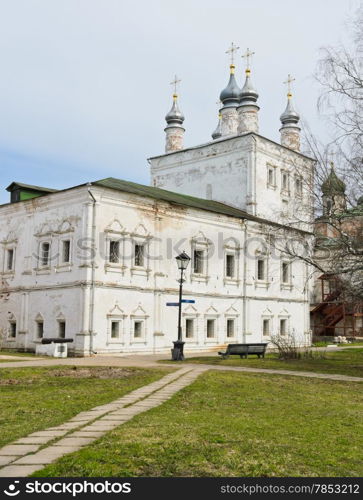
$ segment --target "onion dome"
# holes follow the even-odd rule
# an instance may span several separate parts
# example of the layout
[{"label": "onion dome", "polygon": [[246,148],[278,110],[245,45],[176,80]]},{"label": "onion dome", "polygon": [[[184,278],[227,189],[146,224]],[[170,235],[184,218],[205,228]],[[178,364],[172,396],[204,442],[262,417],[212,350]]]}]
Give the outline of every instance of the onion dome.
[{"label": "onion dome", "polygon": [[219,119],[218,124],[215,130],[212,134],[213,141],[214,140],[220,138],[222,135],[222,128],[221,113],[219,113]]},{"label": "onion dome", "polygon": [[283,127],[294,127],[299,128],[298,125],[300,118],[299,114],[296,112],[293,106],[291,98],[293,96],[290,92],[287,94],[288,100],[287,105],[285,111],[281,114],[280,119],[281,122]]},{"label": "onion dome", "polygon": [[246,78],[245,83],[240,93],[240,105],[256,105],[257,100],[258,98],[258,94],[256,90],[254,88],[252,84],[250,76],[251,72],[250,69],[246,69]]},{"label": "onion dome", "polygon": [[183,128],[182,126],[185,118],[182,112],[180,111],[177,100],[178,96],[177,94],[173,94],[173,104],[170,110],[165,117],[165,119],[167,123],[167,128],[172,127],[178,127]]},{"label": "onion dome", "polygon": [[234,72],[235,68],[234,64],[230,64],[230,78],[227,87],[222,91],[220,95],[220,99],[223,104],[223,108],[232,107],[237,107],[239,103],[239,98],[241,90],[238,85],[235,78]]},{"label": "onion dome", "polygon": [[321,187],[322,193],[325,195],[344,195],[346,188],[346,184],[339,178],[335,172],[334,166],[332,162],[330,172],[328,176],[322,184]]}]

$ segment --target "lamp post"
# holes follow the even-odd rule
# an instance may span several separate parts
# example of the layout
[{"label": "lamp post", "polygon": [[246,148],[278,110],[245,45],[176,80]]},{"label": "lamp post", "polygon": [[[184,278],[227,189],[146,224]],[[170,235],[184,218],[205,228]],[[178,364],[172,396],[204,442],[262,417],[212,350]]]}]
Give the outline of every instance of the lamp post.
[{"label": "lamp post", "polygon": [[174,346],[172,350],[172,360],[176,361],[180,361],[184,360],[183,347],[184,349],[184,343],[182,340],[181,312],[182,310],[182,288],[184,280],[183,275],[184,272],[187,268],[191,259],[184,251],[176,257],[177,264],[179,269],[181,273],[179,281],[179,291],[178,314],[178,340],[173,342]]}]

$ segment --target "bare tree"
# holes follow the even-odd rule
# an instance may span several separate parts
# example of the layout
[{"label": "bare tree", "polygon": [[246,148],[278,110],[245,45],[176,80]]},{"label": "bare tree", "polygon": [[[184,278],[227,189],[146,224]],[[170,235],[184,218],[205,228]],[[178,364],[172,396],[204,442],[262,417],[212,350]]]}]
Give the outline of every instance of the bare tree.
[{"label": "bare tree", "polygon": [[[304,260],[313,271],[338,279],[349,300],[363,301],[363,133],[363,6],[349,22],[349,28],[352,35],[352,45],[348,48],[340,44],[335,47],[326,47],[321,50],[321,57],[318,63],[316,78],[321,87],[321,95],[318,101],[318,110],[324,114],[333,137],[329,144],[322,144],[310,130],[307,124],[303,124],[305,151],[317,160],[314,170],[314,179],[304,179],[304,187],[306,195],[314,203],[315,213],[314,228],[315,240],[301,236],[301,240],[288,238],[288,233],[279,228],[271,239],[275,248],[292,258]],[[299,225],[299,209],[290,220],[291,225]],[[334,169],[332,165],[331,151],[334,151]]]}]

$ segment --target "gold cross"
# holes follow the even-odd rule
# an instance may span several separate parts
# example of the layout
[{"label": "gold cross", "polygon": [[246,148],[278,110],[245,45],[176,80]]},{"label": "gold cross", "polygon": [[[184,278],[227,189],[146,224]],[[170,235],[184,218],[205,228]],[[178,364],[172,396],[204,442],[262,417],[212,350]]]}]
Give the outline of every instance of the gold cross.
[{"label": "gold cross", "polygon": [[169,83],[171,84],[169,85],[174,85],[174,95],[177,95],[177,89],[178,85],[181,81],[181,79],[178,79],[177,75],[175,75],[175,77],[173,81]]},{"label": "gold cross", "polygon": [[237,46],[236,46],[232,41],[231,46],[226,52],[226,54],[230,54],[231,60],[231,65],[235,64],[234,63],[234,52],[236,52],[241,48]]},{"label": "gold cross", "polygon": [[249,70],[250,68],[250,62],[252,58],[252,56],[256,53],[249,50],[251,49],[247,48],[247,50],[242,56],[242,58],[246,58],[246,69]]},{"label": "gold cross", "polygon": [[330,151],[332,152],[328,152],[327,155],[330,159],[329,163],[332,168],[334,167],[334,162],[336,154],[334,151]]},{"label": "gold cross", "polygon": [[292,95],[291,94],[291,84],[294,80],[295,82],[295,78],[294,78],[289,74],[288,73],[288,77],[286,81],[282,83],[287,84],[288,92],[288,96]]}]

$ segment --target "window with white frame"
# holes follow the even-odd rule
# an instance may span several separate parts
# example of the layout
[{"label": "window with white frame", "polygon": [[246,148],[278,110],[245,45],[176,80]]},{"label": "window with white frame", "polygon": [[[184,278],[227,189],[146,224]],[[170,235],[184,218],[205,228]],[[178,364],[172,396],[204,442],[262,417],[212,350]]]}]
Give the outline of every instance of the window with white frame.
[{"label": "window with white frame", "polygon": [[40,245],[40,265],[43,267],[48,267],[50,264],[50,243],[48,242],[42,242]]},{"label": "window with white frame", "polygon": [[236,273],[235,264],[235,255],[231,254],[226,254],[225,265],[225,273],[227,278],[234,278]]},{"label": "window with white frame", "polygon": [[263,320],[262,328],[263,332],[263,336],[269,336],[271,332],[271,320],[268,318],[266,318],[264,319]]},{"label": "window with white frame", "polygon": [[280,327],[279,331],[280,335],[284,335],[283,336],[287,334],[287,319],[285,318],[281,318],[280,321]]},{"label": "window with white frame", "polygon": [[134,247],[134,265],[138,267],[144,267],[145,265],[145,244],[136,243]]},{"label": "window with white frame", "polygon": [[214,338],[215,336],[215,319],[207,319],[207,338]]},{"label": "window with white frame", "polygon": [[116,320],[112,320],[111,323],[110,335],[111,339],[116,340],[114,339],[119,339],[120,335],[120,321]]},{"label": "window with white frame", "polygon": [[282,284],[290,284],[290,263],[288,262],[282,262],[281,265],[281,280]]},{"label": "window with white frame", "polygon": [[139,339],[143,337],[144,325],[144,321],[140,320],[136,320],[134,321],[133,330],[133,334],[134,338]]},{"label": "window with white frame", "polygon": [[185,337],[189,339],[194,337],[194,319],[190,318],[186,318],[185,323]]},{"label": "window with white frame", "polygon": [[38,339],[42,339],[44,335],[44,321],[39,319],[39,320],[36,321],[36,336]]},{"label": "window with white frame", "polygon": [[303,196],[302,195],[302,189],[303,185],[302,182],[302,178],[298,176],[298,177],[295,178],[295,195],[299,197]]},{"label": "window with white frame", "polygon": [[228,338],[233,338],[235,335],[235,320],[230,318],[228,318],[226,323],[227,337]]},{"label": "window with white frame", "polygon": [[14,256],[15,252],[13,248],[6,250],[6,270],[8,271],[12,271],[14,268]]},{"label": "window with white frame", "polygon": [[276,168],[272,166],[268,166],[267,169],[267,187],[271,188],[275,188],[276,186]]},{"label": "window with white frame", "polygon": [[285,171],[282,171],[281,174],[281,190],[285,195],[289,193],[290,188],[289,183],[289,173]]},{"label": "window with white frame", "polygon": [[112,263],[119,263],[120,257],[120,245],[118,240],[109,240],[109,262]]},{"label": "window with white frame", "polygon": [[65,338],[66,336],[66,324],[65,320],[58,320],[58,337],[61,338]]},{"label": "window with white frame", "polygon": [[70,240],[62,240],[62,250],[61,248],[62,263],[64,263],[65,264],[70,262],[70,248],[71,244]]},{"label": "window with white frame", "polygon": [[266,259],[264,258],[258,258],[257,261],[257,280],[261,281],[265,281],[266,279],[267,274],[266,269]]},{"label": "window with white frame", "polygon": [[205,251],[203,250],[198,249],[194,249],[193,254],[193,272],[196,274],[203,274],[204,269],[204,265]]}]

